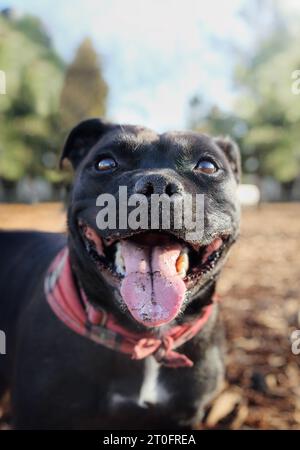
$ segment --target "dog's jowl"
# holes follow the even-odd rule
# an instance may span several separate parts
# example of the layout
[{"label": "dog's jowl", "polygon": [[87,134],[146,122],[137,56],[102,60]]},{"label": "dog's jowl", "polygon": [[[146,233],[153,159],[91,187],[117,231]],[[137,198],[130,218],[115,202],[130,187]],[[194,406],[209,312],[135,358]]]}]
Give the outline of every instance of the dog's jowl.
[{"label": "dog's jowl", "polygon": [[[66,235],[35,232],[1,232],[0,327],[6,334],[6,355],[0,355],[0,395],[11,390],[13,426],[20,429],[114,429],[189,428],[200,422],[206,406],[219,387],[224,375],[222,327],[218,319],[218,304],[215,292],[216,281],[232,244],[238,238],[239,210],[236,193],[240,175],[240,161],[238,147],[228,138],[214,138],[194,132],[174,132],[159,134],[142,127],[106,123],[98,119],[90,119],[77,125],[66,140],[61,159],[70,161],[74,170],[74,183],[69,203]],[[196,224],[202,223],[200,233],[192,233],[187,225],[195,220],[176,220],[188,213],[195,218],[195,205],[183,206],[186,198],[203,200]],[[165,208],[169,208],[169,225],[163,226],[167,214]],[[115,199],[110,207],[104,199]],[[120,192],[127,192],[120,202]],[[100,225],[106,216],[107,226]]]}]

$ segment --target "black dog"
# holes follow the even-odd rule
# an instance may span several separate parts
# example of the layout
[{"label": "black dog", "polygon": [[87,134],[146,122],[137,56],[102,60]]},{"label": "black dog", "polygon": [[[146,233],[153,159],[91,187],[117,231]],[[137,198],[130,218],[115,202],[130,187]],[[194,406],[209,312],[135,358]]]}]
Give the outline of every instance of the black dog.
[{"label": "black dog", "polygon": [[[21,429],[90,428],[104,429],[123,428],[143,429],[192,427],[201,420],[205,407],[218,387],[224,375],[222,352],[223,337],[218,318],[218,307],[214,300],[215,282],[230,247],[238,235],[239,210],[236,194],[240,173],[240,156],[236,145],[229,139],[214,138],[194,132],[176,132],[159,135],[150,130],[135,126],[122,126],[91,119],[81,123],[72,130],[64,147],[62,158],[71,161],[76,173],[68,214],[68,236],[51,233],[27,232],[1,232],[0,329],[6,333],[7,355],[0,355],[0,397],[6,389],[11,389],[14,427]],[[103,193],[112,194],[117,200],[119,186],[126,186],[128,195],[141,193],[148,198],[154,193],[180,197],[186,194],[204,194],[204,234],[198,242],[186,238],[185,229],[178,230],[170,225],[170,230],[131,230],[118,224],[115,230],[99,230],[96,224],[97,213],[96,198]],[[73,294],[78,308],[87,319],[80,329],[75,312],[57,311],[56,296],[69,301]],[[109,325],[110,321],[120,327],[119,333]],[[56,265],[49,270],[49,266],[59,253]],[[181,342],[176,336],[187,329]],[[104,317],[110,317],[105,327],[101,321]],[[100,321],[91,317],[100,313]],[[134,340],[131,336],[140,336],[141,340]]]}]

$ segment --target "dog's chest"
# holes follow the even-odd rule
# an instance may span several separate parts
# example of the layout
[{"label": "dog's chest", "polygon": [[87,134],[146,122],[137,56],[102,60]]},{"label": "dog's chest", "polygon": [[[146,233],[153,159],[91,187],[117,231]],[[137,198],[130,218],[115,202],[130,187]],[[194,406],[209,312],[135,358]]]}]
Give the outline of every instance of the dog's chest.
[{"label": "dog's chest", "polygon": [[142,382],[137,384],[135,394],[131,396],[125,395],[116,391],[112,393],[110,400],[110,406],[114,409],[121,404],[128,403],[134,403],[142,408],[146,408],[150,405],[159,405],[166,404],[169,400],[171,396],[171,393],[166,384],[162,382],[161,371],[161,365],[151,356],[145,360]]}]

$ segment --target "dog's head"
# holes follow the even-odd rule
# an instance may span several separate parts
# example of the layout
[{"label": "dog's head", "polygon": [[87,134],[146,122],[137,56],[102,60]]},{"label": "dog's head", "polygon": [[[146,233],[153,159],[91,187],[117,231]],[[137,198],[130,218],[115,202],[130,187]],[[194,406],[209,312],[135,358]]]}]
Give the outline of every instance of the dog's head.
[{"label": "dog's head", "polygon": [[[240,175],[240,155],[236,144],[229,139],[217,138],[194,132],[177,132],[158,134],[148,129],[136,126],[122,126],[104,122],[98,119],[90,119],[79,124],[71,132],[65,144],[61,160],[68,159],[75,170],[75,178],[68,215],[69,245],[80,280],[92,303],[100,302],[107,308],[119,314],[124,314],[142,327],[156,327],[169,323],[194,307],[220,271],[230,247],[237,237],[239,222],[239,207],[236,193]],[[203,226],[198,235],[191,235],[185,216],[193,211],[200,220]],[[202,208],[198,217],[195,202],[185,205],[186,194],[193,194],[194,201],[197,193]],[[162,205],[168,206],[169,198],[170,220],[169,225],[161,219],[166,219]],[[158,202],[158,209],[153,205],[162,194],[167,203]],[[174,211],[179,212],[176,217],[183,219],[176,223]]]}]

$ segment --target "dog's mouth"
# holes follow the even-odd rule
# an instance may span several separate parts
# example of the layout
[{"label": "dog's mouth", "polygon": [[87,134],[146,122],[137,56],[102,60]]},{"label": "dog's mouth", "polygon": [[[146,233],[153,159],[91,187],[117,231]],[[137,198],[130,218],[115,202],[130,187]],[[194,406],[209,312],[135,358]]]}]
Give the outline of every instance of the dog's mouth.
[{"label": "dog's mouth", "polygon": [[170,233],[162,232],[136,232],[129,237],[105,239],[84,221],[80,219],[78,225],[86,249],[90,257],[104,276],[112,278],[117,282],[121,296],[129,311],[136,321],[148,327],[160,326],[169,322],[177,316],[185,300],[187,292],[215,268],[229,246],[230,238],[228,234],[215,237],[208,245],[194,246]]}]

